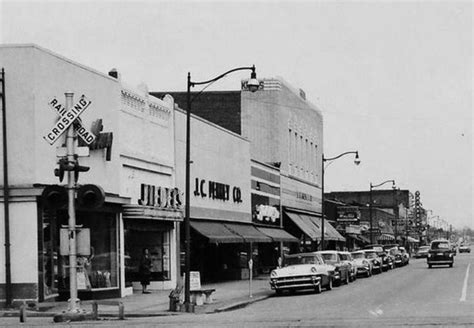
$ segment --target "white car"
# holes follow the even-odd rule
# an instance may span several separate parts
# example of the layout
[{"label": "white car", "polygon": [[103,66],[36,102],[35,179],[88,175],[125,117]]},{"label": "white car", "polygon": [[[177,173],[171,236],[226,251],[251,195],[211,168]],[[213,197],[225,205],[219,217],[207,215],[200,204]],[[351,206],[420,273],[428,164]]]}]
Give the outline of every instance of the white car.
[{"label": "white car", "polygon": [[359,275],[364,275],[368,277],[372,276],[372,273],[373,265],[371,261],[367,259],[366,255],[364,251],[360,250],[361,251],[356,251],[351,253],[353,259]]},{"label": "white car", "polygon": [[302,253],[284,256],[283,267],[277,268],[272,271],[270,275],[270,286],[277,294],[281,294],[284,290],[293,291],[301,289],[312,289],[319,294],[324,286],[328,290],[332,290],[335,271],[335,267],[324,262],[323,258],[318,254],[313,252],[311,253]]}]

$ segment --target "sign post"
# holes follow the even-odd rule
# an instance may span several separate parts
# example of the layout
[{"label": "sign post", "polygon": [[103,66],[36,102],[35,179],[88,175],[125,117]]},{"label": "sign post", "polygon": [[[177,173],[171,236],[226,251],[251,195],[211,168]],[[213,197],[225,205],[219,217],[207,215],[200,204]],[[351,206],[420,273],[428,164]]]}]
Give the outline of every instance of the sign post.
[{"label": "sign post", "polygon": [[[75,204],[75,186],[74,171],[68,171],[67,174],[68,208],[68,213],[69,219],[68,221],[69,249],[70,294],[69,305],[69,311],[74,312],[79,312],[79,302],[77,288],[77,267],[76,244],[76,227]],[[71,123],[67,130],[66,140],[67,158],[68,162],[72,163],[76,159],[74,158],[75,150],[75,131],[74,127]],[[73,92],[65,92],[66,100],[66,108],[71,108],[73,104]]]}]

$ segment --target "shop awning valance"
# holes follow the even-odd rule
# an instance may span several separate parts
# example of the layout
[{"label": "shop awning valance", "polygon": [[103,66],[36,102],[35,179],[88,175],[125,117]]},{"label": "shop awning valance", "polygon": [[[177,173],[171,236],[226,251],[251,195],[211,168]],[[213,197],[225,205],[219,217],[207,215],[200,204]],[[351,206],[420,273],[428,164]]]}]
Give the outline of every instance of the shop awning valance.
[{"label": "shop awning valance", "polygon": [[382,234],[378,236],[377,235],[377,240],[381,241],[394,240],[395,240],[394,236],[389,234]]},{"label": "shop awning valance", "polygon": [[272,242],[272,239],[268,236],[257,230],[257,228],[250,224],[225,223],[226,228],[230,230],[243,238],[247,242],[258,242],[263,243],[268,242]]},{"label": "shop awning valance", "polygon": [[209,242],[214,243],[241,243],[245,242],[243,238],[237,234],[227,228],[224,223],[220,222],[199,221],[195,220],[190,220],[190,226],[200,234],[205,237],[209,239]]},{"label": "shop awning valance", "polygon": [[258,230],[264,234],[268,236],[275,242],[299,242],[298,238],[295,237],[284,230],[280,228],[264,227],[257,227]]},{"label": "shop awning valance", "polygon": [[123,205],[123,219],[146,219],[153,220],[176,221],[183,221],[183,214],[181,210],[162,209],[151,206],[135,205]]},{"label": "shop awning valance", "polygon": [[[312,215],[285,211],[288,216],[304,233],[314,241],[321,240],[321,218]],[[345,241],[345,239],[329,222],[325,222],[324,236],[325,240]]]}]

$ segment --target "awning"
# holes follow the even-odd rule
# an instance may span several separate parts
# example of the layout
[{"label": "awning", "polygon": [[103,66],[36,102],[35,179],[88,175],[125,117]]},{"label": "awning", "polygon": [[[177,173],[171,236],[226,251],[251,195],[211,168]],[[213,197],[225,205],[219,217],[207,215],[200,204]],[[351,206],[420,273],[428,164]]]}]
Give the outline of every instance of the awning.
[{"label": "awning", "polygon": [[209,239],[209,242],[214,243],[243,243],[244,239],[230,230],[221,222],[216,222],[200,221],[190,220],[190,226],[200,234]]},{"label": "awning", "polygon": [[309,237],[314,241],[322,239],[321,238],[321,230],[313,224],[312,225],[311,220],[306,219],[302,217],[302,215],[296,213],[285,211],[287,212],[285,212],[288,216],[298,227],[301,230]]},{"label": "awning", "polygon": [[268,236],[275,242],[299,242],[298,238],[295,237],[290,234],[284,230],[280,228],[264,227],[257,227],[258,230],[264,234]]},{"label": "awning", "polygon": [[183,221],[183,215],[181,210],[173,209],[167,209],[157,208],[152,206],[134,205],[123,205],[123,219],[146,219],[151,220],[174,221]]},{"label": "awning", "polygon": [[379,236],[377,236],[377,240],[385,241],[390,240],[395,240],[394,236],[393,236],[389,234],[382,234]]},{"label": "awning", "polygon": [[417,239],[413,238],[409,236],[408,235],[407,241],[410,242],[414,243],[418,243],[421,242]]},{"label": "awning", "polygon": [[370,239],[362,235],[358,235],[357,238],[361,241],[367,244],[370,244]]},{"label": "awning", "polygon": [[[321,218],[312,215],[285,211],[288,216],[300,229],[314,241],[321,239]],[[345,239],[330,223],[326,221],[325,223],[324,236],[325,240],[345,241]]]},{"label": "awning", "polygon": [[236,234],[240,236],[247,242],[272,242],[272,239],[258,230],[253,225],[247,224],[227,223],[227,222],[223,224],[231,231]]}]

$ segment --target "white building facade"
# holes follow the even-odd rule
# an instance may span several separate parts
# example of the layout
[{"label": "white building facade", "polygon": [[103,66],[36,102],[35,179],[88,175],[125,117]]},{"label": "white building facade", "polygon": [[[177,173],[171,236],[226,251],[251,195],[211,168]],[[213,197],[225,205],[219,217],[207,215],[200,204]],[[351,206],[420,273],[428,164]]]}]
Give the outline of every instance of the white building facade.
[{"label": "white building facade", "polygon": [[[61,228],[68,223],[67,207],[47,208],[42,197],[43,190],[50,185],[64,185],[66,181],[60,182],[54,173],[60,153],[57,149],[64,144],[64,135],[51,146],[44,138],[59,119],[58,113],[47,104],[55,97],[64,105],[64,92],[74,92],[74,103],[84,94],[92,102],[80,117],[83,126],[94,131],[98,139],[89,147],[89,156],[78,158],[80,165],[91,167],[89,171],[80,173],[78,185],[91,184],[100,186],[105,192],[105,202],[100,207],[92,209],[78,205],[76,209],[77,224],[90,231],[90,247],[82,259],[84,264],[82,279],[78,281],[79,297],[83,299],[126,295],[139,286],[138,268],[143,248],[150,249],[152,263],[151,288],[166,289],[175,287],[178,274],[177,235],[182,215],[180,198],[181,194],[175,184],[174,117],[174,100],[169,96],[159,99],[148,95],[146,88],[129,88],[119,78],[100,73],[35,45],[6,45],[0,47],[0,67],[5,69],[5,108],[7,137],[2,142],[8,146],[6,155],[7,165],[0,168],[0,174],[3,178],[8,167],[8,185],[2,185],[0,192],[0,240],[3,255],[9,253],[10,261],[6,262],[7,256],[0,256],[0,287],[0,304],[24,300],[42,301],[54,298],[67,298],[69,294],[68,257],[61,254]],[[78,146],[88,146],[79,140]],[[4,246],[9,238],[9,248]]]}]

